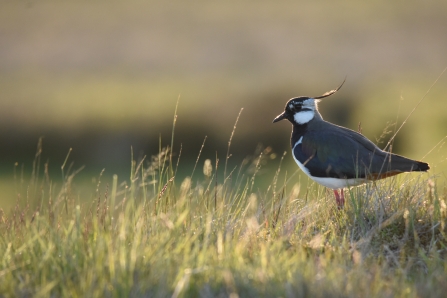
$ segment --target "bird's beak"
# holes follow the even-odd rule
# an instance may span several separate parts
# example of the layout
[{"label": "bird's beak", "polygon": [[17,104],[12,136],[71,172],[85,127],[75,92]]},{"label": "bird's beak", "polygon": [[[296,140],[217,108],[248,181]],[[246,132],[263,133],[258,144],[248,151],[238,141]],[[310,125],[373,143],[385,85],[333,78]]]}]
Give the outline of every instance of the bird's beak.
[{"label": "bird's beak", "polygon": [[286,116],[284,111],[283,113],[277,116],[273,121],[273,123],[275,123],[284,119],[286,119]]}]

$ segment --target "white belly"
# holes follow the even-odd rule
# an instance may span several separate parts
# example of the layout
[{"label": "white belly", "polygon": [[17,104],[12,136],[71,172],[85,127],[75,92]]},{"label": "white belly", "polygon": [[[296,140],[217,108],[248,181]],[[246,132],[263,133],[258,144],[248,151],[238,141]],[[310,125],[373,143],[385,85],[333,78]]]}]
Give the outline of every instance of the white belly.
[{"label": "white belly", "polygon": [[359,178],[359,179],[354,178],[348,179],[335,178],[327,177],[321,178],[323,177],[313,177],[306,173],[311,179],[320,184],[326,187],[333,189],[338,189],[360,185],[365,183],[369,181],[368,180]]}]

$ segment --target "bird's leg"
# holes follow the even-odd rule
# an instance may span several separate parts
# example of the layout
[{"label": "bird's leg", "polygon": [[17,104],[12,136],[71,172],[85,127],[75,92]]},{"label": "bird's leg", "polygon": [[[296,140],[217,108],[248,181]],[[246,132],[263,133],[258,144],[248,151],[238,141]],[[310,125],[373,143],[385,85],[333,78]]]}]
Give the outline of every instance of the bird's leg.
[{"label": "bird's leg", "polygon": [[340,205],[340,196],[337,190],[335,188],[333,191],[334,193],[337,205]]},{"label": "bird's leg", "polygon": [[336,201],[338,208],[338,209],[342,209],[344,205],[344,193],[342,188],[341,191],[341,195],[339,194],[337,190],[333,190],[334,192],[334,196],[335,194]]}]

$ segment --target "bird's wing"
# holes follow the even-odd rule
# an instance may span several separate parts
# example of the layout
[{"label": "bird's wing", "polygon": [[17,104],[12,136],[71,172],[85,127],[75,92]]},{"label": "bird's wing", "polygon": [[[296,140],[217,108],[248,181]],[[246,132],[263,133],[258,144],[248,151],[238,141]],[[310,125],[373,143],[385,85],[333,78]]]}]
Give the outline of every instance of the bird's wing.
[{"label": "bird's wing", "polygon": [[386,159],[387,153],[378,148],[376,145],[362,135],[354,131],[341,127],[331,125],[330,129],[326,129],[324,126],[317,130],[309,130],[302,139],[302,143],[294,147],[294,153],[298,160],[305,165],[312,175],[317,177],[352,178],[362,178],[369,177],[374,173],[379,173],[386,172]]}]

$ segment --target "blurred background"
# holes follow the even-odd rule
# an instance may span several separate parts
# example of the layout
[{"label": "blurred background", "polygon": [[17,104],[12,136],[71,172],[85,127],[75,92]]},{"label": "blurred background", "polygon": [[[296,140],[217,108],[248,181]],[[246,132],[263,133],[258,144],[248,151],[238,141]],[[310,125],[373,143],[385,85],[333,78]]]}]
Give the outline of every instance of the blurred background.
[{"label": "blurred background", "polygon": [[[447,66],[447,0],[408,1],[216,1],[4,1],[0,8],[0,173],[1,201],[14,198],[14,172],[31,173],[39,137],[43,137],[42,163],[48,162],[51,176],[57,181],[61,167],[70,148],[69,162],[76,168],[86,165],[79,179],[89,181],[104,169],[104,180],[116,173],[121,179],[129,179],[132,146],[135,157],[156,154],[161,146],[170,145],[175,104],[179,98],[173,151],[181,153],[180,168],[190,174],[203,141],[207,137],[198,169],[206,158],[225,160],[228,142],[239,111],[243,108],[231,145],[231,162],[237,165],[248,155],[254,154],[260,144],[280,156],[288,150],[282,169],[293,172],[297,169],[289,150],[290,124],[285,121],[272,125],[273,118],[282,111],[288,98],[302,95],[316,96],[335,88],[348,76],[341,91],[320,103],[320,111],[326,120],[357,130],[360,121],[363,133],[383,148],[393,133],[379,139],[384,130],[394,132],[420,100],[424,98],[398,135],[392,151],[416,159],[423,159],[432,165],[432,174],[440,175],[445,181],[446,158],[442,140],[447,134],[447,72],[429,89]],[[276,158],[267,174],[271,179],[280,160]]]}]

